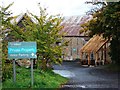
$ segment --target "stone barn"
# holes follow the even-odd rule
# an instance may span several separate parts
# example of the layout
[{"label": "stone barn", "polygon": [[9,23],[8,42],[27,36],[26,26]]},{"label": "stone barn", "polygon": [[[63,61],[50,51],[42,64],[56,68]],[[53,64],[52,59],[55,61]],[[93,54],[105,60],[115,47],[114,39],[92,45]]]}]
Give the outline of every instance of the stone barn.
[{"label": "stone barn", "polygon": [[65,17],[61,24],[61,25],[65,27],[61,30],[60,34],[62,32],[64,32],[63,41],[66,42],[66,46],[64,46],[63,51],[63,60],[73,60],[80,59],[80,51],[79,53],[80,47],[81,49],[83,45],[88,41],[89,37],[85,35],[83,34],[85,33],[80,34],[81,27],[80,25],[86,22],[92,18],[89,16],[71,16],[69,17]]}]

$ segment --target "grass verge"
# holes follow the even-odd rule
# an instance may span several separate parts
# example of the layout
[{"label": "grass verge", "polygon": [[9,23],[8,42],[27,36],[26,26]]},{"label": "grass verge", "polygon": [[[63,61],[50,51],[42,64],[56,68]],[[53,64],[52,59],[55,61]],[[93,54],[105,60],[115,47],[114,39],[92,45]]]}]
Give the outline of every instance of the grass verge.
[{"label": "grass verge", "polygon": [[116,72],[120,72],[120,65],[116,64],[107,64],[109,65],[105,65],[105,69],[111,71]]},{"label": "grass verge", "polygon": [[17,88],[15,89],[19,88],[17,89],[22,88],[26,88],[28,89],[33,88],[31,89],[35,88],[39,88],[41,90],[40,88],[51,88],[55,89],[56,88],[60,88],[61,84],[63,84],[67,82],[68,80],[68,79],[57,74],[56,74],[51,70],[44,71],[36,69],[34,69],[34,84],[32,88],[31,85],[31,80],[30,73],[30,69],[22,68],[17,68],[16,73],[17,73],[16,76],[16,83],[13,83],[13,78],[9,79],[8,79],[5,81],[4,81],[2,85],[3,85],[2,87],[3,89],[12,88]]}]

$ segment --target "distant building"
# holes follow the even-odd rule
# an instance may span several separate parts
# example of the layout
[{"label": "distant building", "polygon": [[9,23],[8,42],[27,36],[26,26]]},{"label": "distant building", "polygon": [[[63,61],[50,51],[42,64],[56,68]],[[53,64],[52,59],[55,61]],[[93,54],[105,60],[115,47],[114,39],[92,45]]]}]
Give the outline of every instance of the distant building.
[{"label": "distant building", "polygon": [[[13,24],[14,25],[15,24],[19,26],[20,28],[24,28],[23,21],[24,20],[26,20],[26,17],[30,17],[31,21],[31,22],[36,23],[36,21],[30,14],[26,13],[23,13],[17,16],[14,16],[12,20],[10,21],[12,25]],[[7,34],[5,38],[5,40],[9,41],[9,42],[13,41],[17,41],[14,39],[14,35],[11,35]],[[6,30],[9,31],[10,31],[10,29]],[[16,40],[19,41],[21,40]]]},{"label": "distant building", "polygon": [[82,47],[89,39],[89,37],[85,35],[83,34],[85,33],[80,34],[81,27],[80,25],[86,22],[92,18],[89,16],[82,16],[84,17],[80,16],[72,16],[70,17],[65,17],[61,24],[61,25],[65,27],[61,30],[60,34],[61,33],[63,32],[65,33],[63,37],[63,41],[66,42],[66,45],[63,49],[63,59],[66,60],[73,60],[80,59],[80,51],[79,51]]}]

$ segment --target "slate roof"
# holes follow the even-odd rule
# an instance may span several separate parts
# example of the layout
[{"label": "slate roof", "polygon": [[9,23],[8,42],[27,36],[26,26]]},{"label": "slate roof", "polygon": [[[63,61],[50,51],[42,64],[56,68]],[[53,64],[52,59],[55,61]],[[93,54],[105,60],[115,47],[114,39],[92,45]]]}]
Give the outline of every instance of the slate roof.
[{"label": "slate roof", "polygon": [[30,17],[32,22],[37,23],[37,21],[28,13],[22,13],[19,15],[14,17],[11,21],[12,24],[18,23],[25,17],[23,16],[27,16]]},{"label": "slate roof", "polygon": [[84,36],[84,33],[80,34],[79,31],[80,33],[80,29],[82,29],[80,25],[86,22],[92,18],[91,16],[82,16],[84,17],[80,16],[72,16],[70,17],[64,17],[64,19],[61,24],[64,28],[62,29],[60,33],[63,33],[64,31],[66,37],[67,36]]},{"label": "slate roof", "polygon": [[[84,33],[80,34],[79,31],[80,33],[81,26],[80,25],[88,21],[93,17],[91,16],[86,16],[88,15],[84,16],[74,16],[64,17],[63,22],[62,20],[61,24],[64,28],[60,31],[60,33],[64,33],[64,36],[84,36]],[[31,18],[32,22],[37,23],[35,19],[29,14],[27,13],[23,13],[25,14],[21,14],[17,16],[12,20],[11,21],[12,24],[17,23],[19,23],[22,19],[24,16],[25,15],[29,16]]]}]

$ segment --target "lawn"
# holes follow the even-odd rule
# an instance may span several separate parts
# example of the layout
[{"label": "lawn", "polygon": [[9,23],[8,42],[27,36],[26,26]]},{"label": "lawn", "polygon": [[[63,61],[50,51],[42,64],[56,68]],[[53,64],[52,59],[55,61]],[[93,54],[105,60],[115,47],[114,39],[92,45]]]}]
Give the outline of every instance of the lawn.
[{"label": "lawn", "polygon": [[110,71],[119,72],[120,72],[120,65],[116,64],[107,64],[109,65],[105,65],[105,69]]},{"label": "lawn", "polygon": [[68,80],[68,79],[59,75],[54,73],[53,71],[52,73],[52,70],[43,71],[43,70],[34,69],[34,84],[32,88],[31,85],[31,80],[30,73],[30,69],[22,68],[17,68],[16,73],[17,73],[16,76],[16,81],[15,85],[13,82],[13,78],[9,79],[7,79],[7,80],[3,82],[3,86],[1,87],[6,88],[17,88],[15,89],[19,88],[17,89],[22,88],[28,88],[26,89],[35,88],[40,88],[38,89],[45,88],[43,89],[51,88],[53,89],[60,88],[61,84],[63,84],[67,82]]}]

